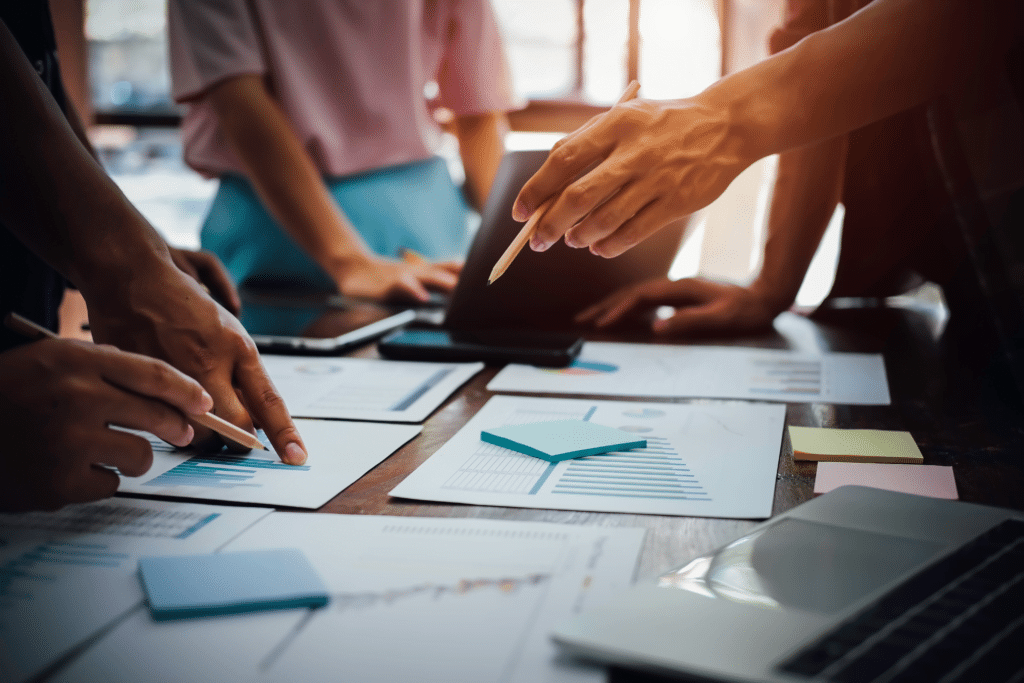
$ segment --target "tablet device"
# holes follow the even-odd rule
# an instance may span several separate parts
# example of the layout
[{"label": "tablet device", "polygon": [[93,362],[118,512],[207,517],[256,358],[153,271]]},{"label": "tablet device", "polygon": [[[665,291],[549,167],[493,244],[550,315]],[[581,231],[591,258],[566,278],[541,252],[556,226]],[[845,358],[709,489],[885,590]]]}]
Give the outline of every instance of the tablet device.
[{"label": "tablet device", "polygon": [[373,340],[405,324],[412,322],[417,317],[413,310],[407,310],[337,336],[324,338],[282,335],[252,334],[252,338],[261,352],[283,354],[339,354]]}]

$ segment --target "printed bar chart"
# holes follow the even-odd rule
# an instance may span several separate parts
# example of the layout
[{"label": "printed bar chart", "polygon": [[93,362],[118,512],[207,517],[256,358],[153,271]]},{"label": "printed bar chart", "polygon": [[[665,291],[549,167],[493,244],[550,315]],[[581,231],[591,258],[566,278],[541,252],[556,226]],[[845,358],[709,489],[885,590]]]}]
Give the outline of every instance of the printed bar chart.
[{"label": "printed bar chart", "polygon": [[295,466],[279,462],[249,457],[240,457],[209,455],[193,457],[145,483],[146,486],[160,487],[179,486],[197,486],[214,488],[259,487],[263,485],[250,482],[259,470],[309,471],[309,466]]},{"label": "printed bar chart", "polygon": [[665,437],[647,436],[648,448],[588,456],[571,461],[552,489],[553,494],[597,495],[636,498],[651,498],[710,501],[710,497],[691,470]]},{"label": "printed bar chart", "polygon": [[[593,511],[748,518],[770,515],[786,407],[768,403],[680,404],[494,396],[458,433],[391,492],[392,496],[470,504]],[[643,436],[648,447],[585,456],[553,463],[481,441],[481,431],[516,424],[570,419],[583,420]]]}]

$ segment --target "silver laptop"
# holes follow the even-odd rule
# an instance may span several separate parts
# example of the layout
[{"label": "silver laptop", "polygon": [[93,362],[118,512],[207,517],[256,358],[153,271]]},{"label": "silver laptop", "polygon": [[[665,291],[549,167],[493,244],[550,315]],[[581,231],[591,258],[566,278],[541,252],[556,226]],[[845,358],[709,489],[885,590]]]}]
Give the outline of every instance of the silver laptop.
[{"label": "silver laptop", "polygon": [[716,552],[662,576],[655,584],[635,587],[611,604],[580,616],[554,633],[554,639],[572,654],[672,678],[706,681],[835,682],[983,681],[987,683],[1024,680],[1024,513],[857,487],[843,487],[776,517]]}]

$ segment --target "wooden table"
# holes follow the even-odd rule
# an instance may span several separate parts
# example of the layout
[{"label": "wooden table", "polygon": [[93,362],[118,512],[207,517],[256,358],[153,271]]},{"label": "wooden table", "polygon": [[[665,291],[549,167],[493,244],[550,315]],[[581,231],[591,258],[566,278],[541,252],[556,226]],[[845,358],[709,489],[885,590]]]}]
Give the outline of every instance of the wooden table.
[{"label": "wooden table", "polygon": [[[788,312],[777,320],[774,333],[731,341],[713,340],[708,343],[813,351],[852,351],[884,353],[893,401],[890,406],[851,406],[816,403],[787,405],[787,424],[810,426],[910,430],[920,446],[927,464],[953,465],[961,500],[1024,509],[1024,422],[1019,409],[1006,406],[944,350],[935,333],[941,321],[932,310],[878,307],[831,310],[819,313],[814,320]],[[757,521],[458,505],[403,500],[389,497],[388,492],[451,438],[493,395],[485,387],[499,368],[489,366],[455,394],[425,422],[423,433],[320,509],[328,513],[484,518],[646,528],[648,532],[637,572],[637,580],[647,580],[726,544],[754,526]],[[783,436],[772,515],[788,510],[812,497],[816,463],[794,462],[788,435]],[[653,341],[642,334],[622,332],[595,338],[625,341]],[[372,346],[353,355],[377,357]]]},{"label": "wooden table", "polygon": [[[886,307],[870,301],[847,301],[848,306],[818,312],[813,319],[789,313],[778,317],[773,333],[733,340],[706,340],[712,344],[791,349],[810,352],[847,351],[883,353],[893,401],[890,406],[856,406],[815,403],[787,405],[787,424],[806,426],[891,429],[911,431],[928,464],[953,466],[960,500],[1024,510],[1024,408],[1000,398],[976,370],[977,361],[960,357],[941,338],[943,323],[939,310],[911,299],[905,307]],[[724,545],[753,527],[758,521],[457,505],[404,500],[389,497],[388,492],[454,435],[493,395],[485,387],[499,368],[489,366],[458,391],[425,421],[423,433],[318,510],[325,513],[487,518],[646,528],[648,532],[637,572],[637,581],[649,579]],[[817,464],[794,461],[787,434],[783,436],[773,507],[773,516],[811,499]],[[357,305],[347,310],[333,308],[310,326],[320,335],[338,334],[388,314]],[[78,336],[86,312],[80,302],[74,300],[64,308],[65,327]],[[640,331],[618,331],[592,338],[607,341],[655,341]],[[352,354],[361,357],[378,357],[372,344]]]}]

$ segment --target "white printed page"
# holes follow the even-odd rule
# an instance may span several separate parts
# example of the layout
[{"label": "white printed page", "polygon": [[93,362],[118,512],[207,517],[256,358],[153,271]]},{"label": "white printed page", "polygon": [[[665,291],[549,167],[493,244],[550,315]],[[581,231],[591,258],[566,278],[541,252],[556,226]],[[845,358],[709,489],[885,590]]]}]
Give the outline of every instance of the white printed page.
[{"label": "white printed page", "polygon": [[139,557],[212,553],[272,510],[264,508],[239,508],[116,498],[94,503],[68,506],[57,512],[0,514],[0,680],[13,683],[34,677],[74,647],[143,602],[144,596],[136,573]]},{"label": "white printed page", "polygon": [[[516,507],[735,518],[766,518],[771,514],[785,413],[783,405],[732,402],[728,403],[673,404],[495,396],[446,444],[390,492],[393,496],[433,501]],[[588,420],[647,438],[647,448],[608,453],[552,463],[481,441],[481,430],[515,424],[570,419]]]},{"label": "white printed page", "polygon": [[844,404],[887,405],[891,403],[883,358],[877,354],[839,353],[812,354],[801,352],[755,348],[587,342],[577,360],[567,368],[556,369],[514,364],[503,368],[487,386],[490,391],[663,398],[708,398],[753,400],[789,403],[816,402]]},{"label": "white printed page", "polygon": [[523,522],[277,513],[227,547],[225,551],[295,546],[304,552],[331,591],[331,603],[319,610],[300,610],[156,623],[141,609],[54,678],[59,682],[175,681],[358,681],[362,683],[424,682],[593,683],[604,680],[603,670],[562,659],[548,635],[555,625],[629,587],[645,532],[641,530]]},{"label": "white printed page", "polygon": [[[294,420],[308,450],[307,464],[296,466],[283,463],[273,451],[253,451],[247,454],[235,454],[224,451],[214,454],[200,453],[190,449],[178,449],[150,436],[154,457],[152,468],[141,477],[121,477],[120,491],[140,494],[274,505],[314,509],[320,507],[418,434],[420,426],[316,420]],[[264,434],[259,432],[260,440],[269,445]]]},{"label": "white printed page", "polygon": [[262,361],[294,417],[363,420],[386,422],[417,423],[423,421],[456,390],[483,368],[483,363],[437,363],[347,358],[323,358],[271,355],[262,355]]}]

